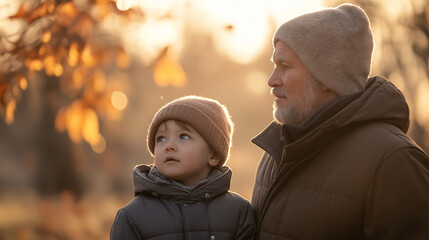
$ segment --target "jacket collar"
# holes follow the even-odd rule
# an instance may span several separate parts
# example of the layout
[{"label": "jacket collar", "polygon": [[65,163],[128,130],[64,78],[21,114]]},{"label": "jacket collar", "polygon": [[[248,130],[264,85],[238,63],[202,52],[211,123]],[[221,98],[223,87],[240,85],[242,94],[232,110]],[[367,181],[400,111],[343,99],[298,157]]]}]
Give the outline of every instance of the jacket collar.
[{"label": "jacket collar", "polygon": [[275,159],[276,162],[280,162],[281,157],[284,145],[285,145],[284,140],[281,133],[282,129],[282,126],[278,123],[274,121],[269,125],[269,126],[254,138],[250,141],[262,149]]},{"label": "jacket collar", "polygon": [[230,181],[232,174],[230,167],[225,166],[218,170],[212,171],[208,178],[202,181],[195,187],[188,187],[168,178],[156,173],[157,171],[153,165],[146,165],[142,164],[135,167],[133,171],[133,179],[135,196],[136,195],[144,193],[156,196],[161,196],[170,199],[191,202],[210,200],[214,198],[218,195],[228,191],[230,187]]}]

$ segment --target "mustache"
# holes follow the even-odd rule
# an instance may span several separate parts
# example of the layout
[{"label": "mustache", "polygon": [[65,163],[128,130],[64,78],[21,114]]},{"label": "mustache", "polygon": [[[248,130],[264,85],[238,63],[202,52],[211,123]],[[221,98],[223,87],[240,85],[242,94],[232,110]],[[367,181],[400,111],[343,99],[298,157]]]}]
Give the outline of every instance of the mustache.
[{"label": "mustache", "polygon": [[270,89],[270,94],[274,96],[284,97],[288,99],[289,99],[289,95],[287,91],[284,89],[279,87],[275,87]]}]

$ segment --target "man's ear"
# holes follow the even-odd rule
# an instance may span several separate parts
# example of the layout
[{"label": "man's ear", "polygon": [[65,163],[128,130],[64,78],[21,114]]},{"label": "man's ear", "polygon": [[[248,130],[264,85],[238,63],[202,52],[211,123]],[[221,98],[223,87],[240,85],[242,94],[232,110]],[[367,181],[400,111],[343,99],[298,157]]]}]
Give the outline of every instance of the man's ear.
[{"label": "man's ear", "polygon": [[337,95],[335,92],[328,88],[324,85],[320,83],[319,82],[320,86],[320,89],[324,94],[327,98],[329,100],[333,98],[338,97],[338,93]]},{"label": "man's ear", "polygon": [[212,151],[212,153],[208,163],[211,167],[214,167],[218,165],[220,161],[220,157],[219,156],[216,152]]}]

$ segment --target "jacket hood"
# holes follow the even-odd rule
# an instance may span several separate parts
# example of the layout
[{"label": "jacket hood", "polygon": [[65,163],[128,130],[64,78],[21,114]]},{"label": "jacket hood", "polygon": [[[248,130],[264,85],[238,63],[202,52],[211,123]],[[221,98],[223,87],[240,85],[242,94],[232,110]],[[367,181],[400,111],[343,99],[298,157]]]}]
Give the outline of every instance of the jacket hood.
[{"label": "jacket hood", "polygon": [[[409,110],[408,105],[402,93],[392,83],[381,77],[377,76],[369,79],[364,91],[354,96],[345,96],[334,99],[326,103],[313,113],[303,124],[304,125],[310,122],[317,122],[319,118],[327,112],[336,112],[326,118],[317,125],[313,127],[301,137],[288,146],[293,149],[302,145],[301,143],[305,142],[313,145],[314,148],[323,148],[324,145],[329,143],[328,139],[333,139],[344,130],[365,122],[382,122],[391,124],[397,127],[405,133],[408,131],[409,123]],[[277,160],[281,158],[282,151],[285,144],[283,141],[285,132],[294,128],[299,128],[304,126],[280,125],[274,121],[265,130],[251,141],[263,149]],[[346,106],[339,107],[339,101],[349,101]],[[312,144],[315,142],[322,144]]]},{"label": "jacket hood", "polygon": [[405,133],[408,131],[409,125],[409,107],[402,93],[394,84],[379,76],[377,76],[369,79],[365,90],[362,95],[329,120],[328,123],[337,125],[337,127],[343,127],[355,123],[367,121],[378,121],[393,124]]},{"label": "jacket hood", "polygon": [[200,182],[197,186],[193,187],[186,186],[176,181],[167,178],[161,175],[153,165],[137,165],[133,171],[133,177],[134,191],[135,195],[143,193],[149,194],[155,196],[161,196],[170,199],[190,202],[205,201],[210,200],[223,193],[227,192],[230,187],[230,183],[232,172],[229,167],[225,166],[218,170],[213,170],[210,174],[208,178]]}]

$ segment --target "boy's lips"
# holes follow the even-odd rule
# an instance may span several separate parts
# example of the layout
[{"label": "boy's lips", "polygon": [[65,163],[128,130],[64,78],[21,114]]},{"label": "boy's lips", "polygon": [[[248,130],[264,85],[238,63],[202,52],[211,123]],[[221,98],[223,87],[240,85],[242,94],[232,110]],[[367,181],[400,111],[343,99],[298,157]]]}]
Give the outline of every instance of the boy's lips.
[{"label": "boy's lips", "polygon": [[169,162],[178,162],[180,161],[172,157],[167,157],[165,161],[166,163]]}]

